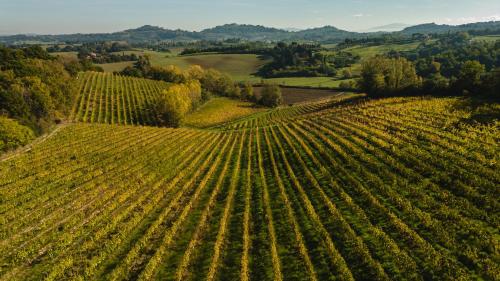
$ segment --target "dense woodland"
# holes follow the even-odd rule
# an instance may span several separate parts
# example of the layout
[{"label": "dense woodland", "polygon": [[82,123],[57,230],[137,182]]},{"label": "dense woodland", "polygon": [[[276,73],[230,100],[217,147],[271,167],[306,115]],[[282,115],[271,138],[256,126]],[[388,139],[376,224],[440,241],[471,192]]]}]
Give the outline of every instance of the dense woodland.
[{"label": "dense woodland", "polygon": [[127,42],[96,42],[94,43],[88,43],[68,45],[55,45],[49,46],[46,50],[51,53],[60,52],[76,52],[79,59],[84,60],[85,59],[97,64],[118,62],[125,61],[137,61],[139,56],[134,53],[125,54],[125,51],[129,51],[133,49]]},{"label": "dense woodland", "polygon": [[295,43],[287,44],[282,42],[277,44],[274,48],[269,50],[267,54],[273,60],[264,66],[259,71],[260,75],[267,78],[274,77],[304,77],[335,76],[337,73],[337,69],[347,67],[359,61],[360,57],[347,52],[338,52],[333,54],[329,52],[324,52],[324,49],[318,44],[303,44]]},{"label": "dense woodland", "polygon": [[[38,134],[48,131],[53,124],[63,119],[72,105],[75,90],[73,86],[73,77],[66,69],[64,64],[52,57],[45,51],[39,47],[33,47],[21,49],[11,49],[0,46],[0,109],[3,115],[15,120],[20,124],[29,128]],[[77,65],[68,65],[68,67],[82,67]]]},{"label": "dense woodland", "polygon": [[373,58],[363,63],[362,74],[359,85],[361,89],[372,95],[423,95],[464,95],[483,96],[491,98],[500,98],[500,41],[492,42],[472,41],[468,33],[457,33],[437,40],[421,44],[416,50],[403,52],[390,51],[387,55]]}]

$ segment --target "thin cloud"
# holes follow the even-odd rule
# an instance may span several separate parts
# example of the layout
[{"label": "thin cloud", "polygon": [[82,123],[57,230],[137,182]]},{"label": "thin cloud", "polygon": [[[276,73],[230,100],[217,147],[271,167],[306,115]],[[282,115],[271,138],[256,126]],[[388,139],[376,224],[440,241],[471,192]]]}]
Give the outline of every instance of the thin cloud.
[{"label": "thin cloud", "polygon": [[370,17],[373,15],[369,14],[360,13],[358,14],[354,14],[353,17],[357,18],[366,17]]}]

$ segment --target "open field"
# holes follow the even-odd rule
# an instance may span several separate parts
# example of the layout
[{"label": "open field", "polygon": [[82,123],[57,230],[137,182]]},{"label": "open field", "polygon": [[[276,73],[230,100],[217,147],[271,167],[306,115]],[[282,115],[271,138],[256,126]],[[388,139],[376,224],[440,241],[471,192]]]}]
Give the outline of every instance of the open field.
[{"label": "open field", "polygon": [[[190,65],[199,65],[206,69],[212,68],[228,74],[236,81],[245,81],[258,80],[258,78],[253,75],[266,61],[261,59],[256,55],[246,54],[208,54],[200,55],[178,56],[174,53],[147,51],[141,50],[139,51],[131,51],[125,52],[126,54],[133,53],[140,55],[146,54],[150,56],[151,62],[153,66],[160,66],[175,65],[183,69],[187,69]],[[127,64],[122,65],[112,64],[104,64],[105,70],[108,71],[114,71],[123,69]]]},{"label": "open field", "polygon": [[54,56],[59,56],[65,59],[78,59],[78,53],[76,52],[56,52],[51,54]]},{"label": "open field", "polygon": [[[253,75],[263,65],[269,61],[260,59],[257,55],[241,54],[207,54],[201,55],[179,56],[170,53],[149,51],[129,51],[124,53],[146,54],[150,56],[152,65],[157,66],[175,65],[183,69],[187,69],[190,65],[199,65],[206,69],[213,68],[222,72],[229,74],[234,81],[245,81],[253,83],[268,82],[291,86],[328,87],[334,88],[338,87],[343,80],[337,78],[325,77],[301,77],[279,78],[266,79]],[[132,62],[119,62],[121,63],[100,64],[99,66],[103,67],[106,72],[120,71],[127,66],[132,65]],[[359,64],[353,67],[354,73],[359,68]]]},{"label": "open field", "polygon": [[363,60],[372,56],[384,54],[392,50],[399,51],[406,51],[416,49],[420,43],[416,42],[417,43],[401,44],[390,44],[374,46],[356,46],[345,49],[347,51],[360,56],[362,61]]},{"label": "open field", "polygon": [[483,41],[494,42],[498,40],[500,40],[500,35],[488,35],[486,36],[474,36],[473,39],[475,41]]},{"label": "open field", "polygon": [[499,128],[497,123],[484,124],[467,121],[474,117],[462,100],[454,98],[397,98],[370,100],[357,96],[352,100],[341,97],[333,100],[280,108],[252,115],[217,129],[177,129],[99,124],[70,124],[28,151],[0,163],[0,280],[313,280],[446,280],[497,279],[500,268],[498,262],[500,177]]},{"label": "open field", "polygon": [[[282,97],[284,105],[288,105],[298,103],[309,102],[327,98],[334,97],[344,93],[333,90],[323,89],[313,89],[295,88],[281,87]],[[260,97],[260,92],[261,94],[262,87],[254,87],[254,90],[257,97]]]},{"label": "open field", "polygon": [[166,64],[173,64],[182,67],[186,67],[190,65],[199,65],[206,69],[211,68],[227,73],[236,81],[244,81],[256,78],[252,74],[258,71],[258,70],[266,61],[260,59],[257,55],[237,54],[236,55],[230,54],[209,54],[205,55],[172,57],[167,60]]},{"label": "open field", "polygon": [[103,68],[104,72],[108,72],[112,73],[115,72],[119,72],[126,68],[128,66],[133,66],[134,62],[135,61],[124,61],[122,62],[109,63],[101,64],[97,64],[97,66],[99,66]]},{"label": "open field", "polygon": [[[271,83],[288,86],[307,87],[323,87],[338,88],[343,81],[354,81],[354,79],[350,79],[340,80],[338,78],[326,77],[290,77],[288,78],[279,78],[263,79],[263,81],[267,83]],[[262,80],[258,80],[255,82],[259,82]]]},{"label": "open field", "polygon": [[155,112],[152,109],[158,96],[169,84],[164,82],[117,75],[109,73],[87,72],[80,73],[78,78],[79,82],[78,88],[79,92],[76,102],[73,107],[70,119],[71,121],[82,122],[115,124],[156,125],[156,120]]},{"label": "open field", "polygon": [[208,101],[195,111],[187,115],[183,123],[185,126],[203,128],[215,126],[259,112],[267,110],[266,108],[255,107],[253,103],[235,100],[223,97],[215,97]]},{"label": "open field", "polygon": [[[266,82],[280,84],[280,85],[295,86],[324,87],[338,88],[343,81],[353,81],[353,79],[342,79],[340,76],[344,69],[338,69],[338,77],[296,77],[282,78],[262,79]],[[361,61],[347,68],[355,75],[359,74],[361,70],[361,63],[366,59],[373,56],[384,54],[392,50],[403,51],[414,49],[418,47],[419,43],[413,43],[409,44],[392,44],[377,46],[357,46],[345,49],[345,51],[351,52],[361,57]],[[249,81],[256,82],[261,81],[260,77]]]}]

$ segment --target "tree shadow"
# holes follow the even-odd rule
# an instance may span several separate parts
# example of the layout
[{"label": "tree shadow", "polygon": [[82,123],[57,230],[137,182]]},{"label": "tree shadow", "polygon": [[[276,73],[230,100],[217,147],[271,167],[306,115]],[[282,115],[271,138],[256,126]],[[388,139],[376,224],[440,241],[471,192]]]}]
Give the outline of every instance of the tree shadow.
[{"label": "tree shadow", "polygon": [[470,112],[470,116],[462,118],[460,121],[464,123],[473,124],[477,124],[477,123],[486,125],[488,124],[492,124],[496,121],[500,120],[500,100],[492,98],[478,97],[466,97],[459,99],[453,104],[452,108],[456,110],[460,110]]}]

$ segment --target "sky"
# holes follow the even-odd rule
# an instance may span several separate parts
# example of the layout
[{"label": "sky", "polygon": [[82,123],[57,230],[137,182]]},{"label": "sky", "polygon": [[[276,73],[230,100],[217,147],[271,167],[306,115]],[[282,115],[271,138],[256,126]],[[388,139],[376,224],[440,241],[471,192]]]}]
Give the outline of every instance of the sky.
[{"label": "sky", "polygon": [[302,29],[330,25],[350,31],[361,31],[376,27],[394,23],[415,24],[434,22],[442,24],[460,24],[481,21],[500,20],[500,0],[326,0],[83,0],[0,0],[0,34],[56,34],[79,33],[99,33],[119,31],[148,24],[171,29],[199,30],[227,23],[254,24],[282,28],[298,28]]}]

